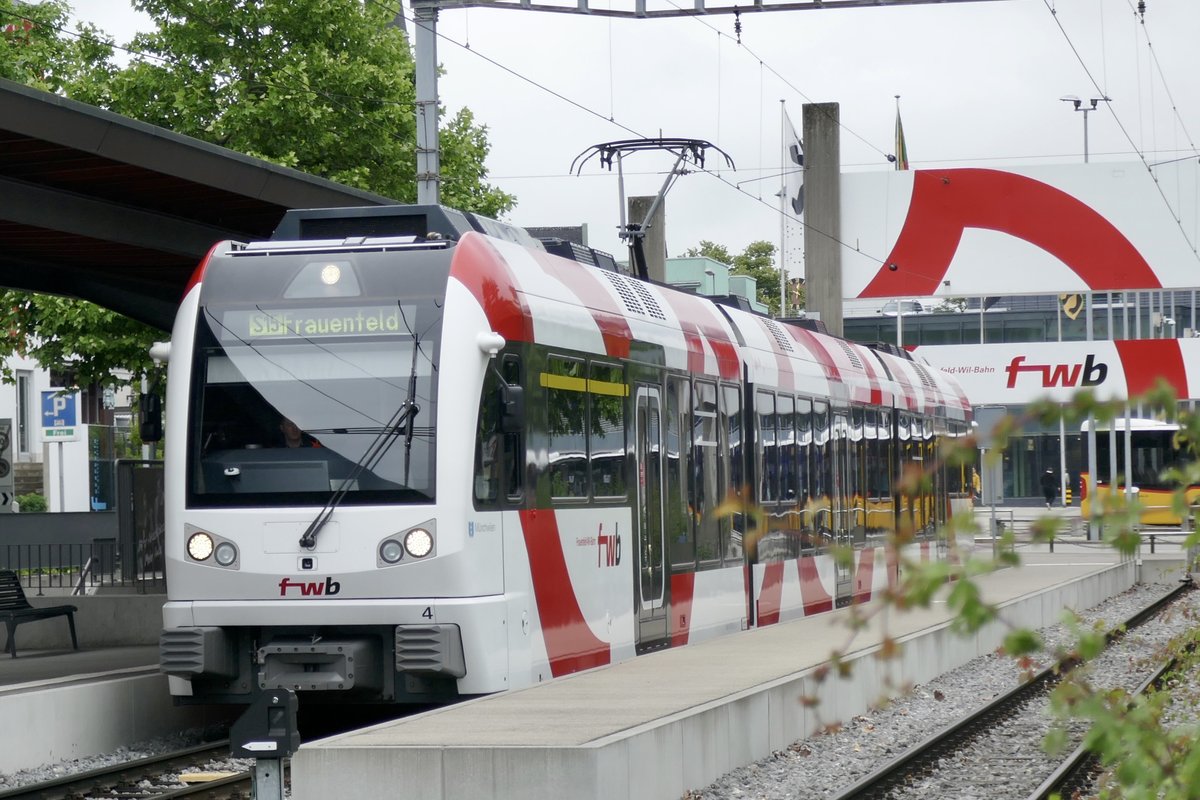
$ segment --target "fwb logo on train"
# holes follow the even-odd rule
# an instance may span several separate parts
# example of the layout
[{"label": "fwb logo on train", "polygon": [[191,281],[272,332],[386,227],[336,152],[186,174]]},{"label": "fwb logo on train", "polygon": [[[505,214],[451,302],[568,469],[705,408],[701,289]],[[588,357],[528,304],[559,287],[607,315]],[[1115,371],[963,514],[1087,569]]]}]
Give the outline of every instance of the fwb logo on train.
[{"label": "fwb logo on train", "polygon": [[621,557],[621,538],[619,534],[619,523],[614,526],[614,533],[605,535],[602,521],[599,525],[597,537],[597,567],[606,566],[610,567],[619,565]]}]

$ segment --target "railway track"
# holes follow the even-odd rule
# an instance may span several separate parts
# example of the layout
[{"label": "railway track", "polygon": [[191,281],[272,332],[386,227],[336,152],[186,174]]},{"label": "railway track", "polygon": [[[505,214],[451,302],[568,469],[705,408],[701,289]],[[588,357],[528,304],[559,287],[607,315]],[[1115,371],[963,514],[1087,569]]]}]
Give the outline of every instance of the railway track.
[{"label": "railway track", "polygon": [[171,800],[175,798],[205,798],[209,800],[250,800],[252,772],[245,771],[190,785],[181,785],[177,778],[180,772],[201,767],[215,759],[225,760],[229,758],[229,742],[225,740],[167,753],[0,792],[0,800],[85,800],[89,798],[104,798],[108,800],[123,800],[127,798],[151,798],[155,800]]},{"label": "railway track", "polygon": [[[1015,797],[1042,800],[1058,790],[1083,784],[1096,770],[1080,747],[1057,768],[1041,750],[1041,743],[1052,722],[1048,713],[1050,691],[1066,672],[1080,665],[1076,660],[1049,666],[1029,680],[915,746],[834,796],[838,800],[854,798],[912,798]],[[1110,647],[1129,631],[1156,617],[1163,609],[1193,587],[1182,583],[1179,588],[1139,611],[1107,635]],[[1146,667],[1142,669],[1139,692],[1156,683],[1171,669],[1167,663],[1145,678]],[[1081,741],[1085,731],[1080,725],[1071,728],[1072,741]],[[971,763],[971,772],[961,767],[963,763]]]}]

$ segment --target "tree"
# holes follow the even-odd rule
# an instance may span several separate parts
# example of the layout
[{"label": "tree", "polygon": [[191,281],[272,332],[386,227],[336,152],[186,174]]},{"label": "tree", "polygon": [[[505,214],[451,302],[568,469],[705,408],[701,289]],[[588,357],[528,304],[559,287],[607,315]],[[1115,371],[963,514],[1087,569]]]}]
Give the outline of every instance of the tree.
[{"label": "tree", "polygon": [[[755,278],[757,299],[767,306],[771,315],[778,316],[780,309],[780,270],[775,264],[776,245],[764,240],[752,241],[739,255],[731,255],[726,246],[703,239],[698,247],[691,248],[684,253],[688,257],[708,257],[731,267],[731,274],[744,275]],[[804,306],[804,291],[802,286],[792,286],[789,307]],[[795,297],[799,297],[799,303],[795,303]]]},{"label": "tree", "polygon": [[[133,0],[133,6],[149,14],[157,29],[134,37],[132,62],[122,68],[115,63],[113,40],[88,23],[67,34],[70,7],[65,0],[47,0],[31,4],[0,0],[0,77],[50,91],[241,152],[407,202],[415,201],[415,139],[413,61],[403,32],[388,25],[396,10],[383,3],[348,0],[258,0],[241,4],[219,0]],[[0,300],[3,346],[36,358],[44,367],[56,367],[69,357],[76,383],[108,382],[122,367],[137,374],[151,365],[146,350],[163,333],[81,301],[2,290]],[[515,198],[486,183],[487,133],[466,108],[444,123],[441,134],[442,198],[447,205],[496,217],[511,209]]]},{"label": "tree", "polygon": [[[154,340],[163,338],[163,332],[119,314],[85,301],[50,295],[4,290],[0,294],[0,352],[13,352],[36,359],[44,367],[70,366],[68,373],[72,387],[126,383],[131,375],[146,375],[157,371],[148,351]],[[15,378],[9,364],[0,360],[0,379],[11,383]]]},{"label": "tree", "polygon": [[91,24],[82,24],[77,27],[77,36],[58,35],[58,31],[66,30],[71,7],[61,0],[48,0],[38,3],[24,3],[17,0],[0,0],[0,78],[56,93],[63,93],[95,65],[110,62],[112,54],[111,41]]},{"label": "tree", "polygon": [[[131,47],[136,54],[128,67],[119,70],[104,62],[69,87],[71,96],[180,133],[406,202],[416,201],[416,146],[414,66],[406,35],[391,23],[398,6],[389,3],[348,0],[263,0],[235,4],[224,0],[132,0],[135,7],[151,16],[157,30],[136,35]],[[487,129],[475,124],[470,110],[463,110],[444,124],[441,137],[442,199],[447,205],[496,217],[511,209],[515,198],[486,183]]]},{"label": "tree", "polygon": [[966,311],[968,303],[968,299],[964,297],[948,297],[941,300],[932,310],[936,312],[953,313],[960,313]]}]

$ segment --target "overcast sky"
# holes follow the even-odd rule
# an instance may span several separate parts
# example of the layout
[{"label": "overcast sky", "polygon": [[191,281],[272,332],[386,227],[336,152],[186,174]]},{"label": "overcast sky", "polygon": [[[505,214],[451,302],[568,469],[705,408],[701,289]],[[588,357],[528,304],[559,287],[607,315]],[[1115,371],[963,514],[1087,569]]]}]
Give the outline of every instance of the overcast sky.
[{"label": "overcast sky", "polygon": [[[588,225],[591,245],[623,256],[616,233],[619,211],[617,178],[591,162],[581,178],[570,174],[571,161],[591,144],[638,135],[705,138],[733,157],[737,170],[682,176],[667,198],[667,243],[673,256],[707,238],[737,251],[756,239],[779,242],[780,100],[799,131],[805,102],[840,103],[843,171],[885,170],[894,147],[895,95],[899,95],[909,158],[913,168],[1059,163],[1083,160],[1083,116],[1058,98],[1065,95],[1112,97],[1087,119],[1092,161],[1168,160],[1196,153],[1200,132],[1200,47],[1200,4],[1194,0],[1147,0],[1144,25],[1136,12],[1137,0],[984,0],[919,6],[812,10],[742,14],[741,47],[736,42],[732,14],[665,20],[626,20],[506,10],[443,10],[439,20],[442,104],[451,112],[468,106],[489,129],[491,181],[519,199],[509,219],[519,225]],[[129,9],[128,0],[76,0],[76,12],[124,42],[148,23]],[[626,160],[627,194],[655,194],[672,159],[647,152]],[[591,0],[596,8],[626,8],[626,0]],[[724,165],[719,155],[710,151],[709,169]],[[651,0],[650,8],[668,8],[670,0]]]}]

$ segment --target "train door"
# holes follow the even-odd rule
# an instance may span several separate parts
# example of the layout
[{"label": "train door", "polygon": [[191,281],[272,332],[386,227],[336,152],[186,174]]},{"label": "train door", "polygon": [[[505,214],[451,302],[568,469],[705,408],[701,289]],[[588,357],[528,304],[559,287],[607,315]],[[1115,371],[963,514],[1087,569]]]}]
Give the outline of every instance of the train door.
[{"label": "train door", "polygon": [[[830,439],[831,455],[830,462],[832,475],[831,496],[832,539],[834,547],[843,554],[853,549],[851,517],[853,513],[852,499],[849,495],[850,485],[850,449],[848,409],[830,406]],[[835,607],[847,606],[852,602],[854,588],[853,584],[854,570],[853,560],[848,560],[843,555],[835,558]]]},{"label": "train door", "polygon": [[665,596],[664,554],[665,550],[664,513],[664,488],[662,390],[658,385],[638,384],[636,391],[636,420],[635,451],[637,474],[637,547],[635,589],[635,606],[638,619],[637,646],[639,650],[651,648],[667,640],[668,623]]}]

